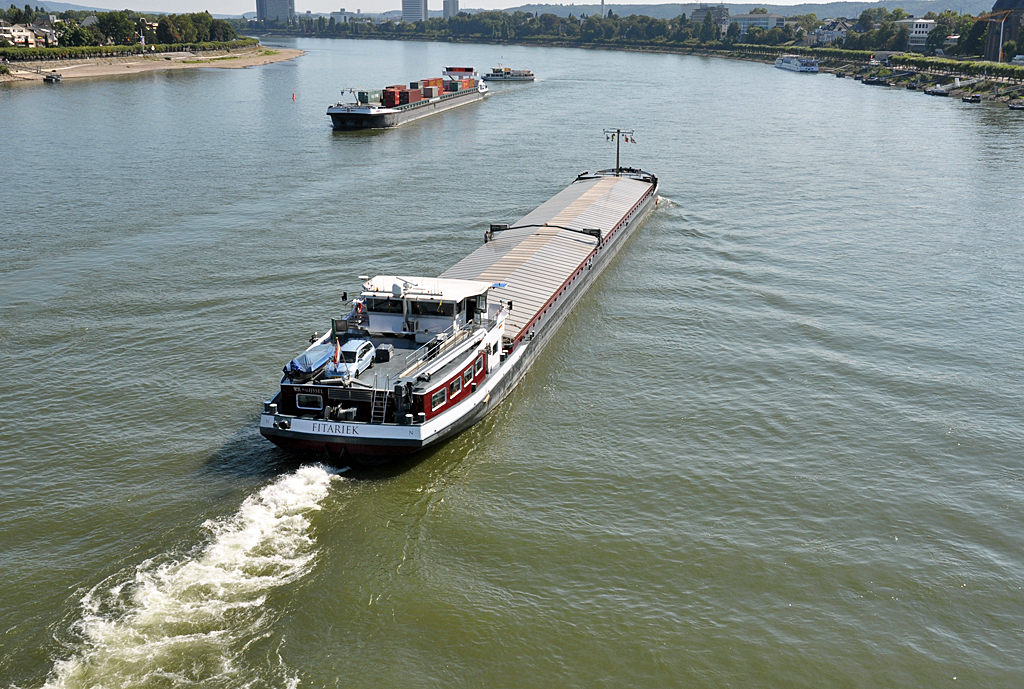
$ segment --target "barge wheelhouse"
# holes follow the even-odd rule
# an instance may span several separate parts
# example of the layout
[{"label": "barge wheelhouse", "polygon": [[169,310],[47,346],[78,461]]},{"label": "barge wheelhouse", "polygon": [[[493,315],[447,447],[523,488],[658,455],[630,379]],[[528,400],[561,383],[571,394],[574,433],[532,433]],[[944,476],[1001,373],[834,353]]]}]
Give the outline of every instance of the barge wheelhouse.
[{"label": "barge wheelhouse", "polygon": [[[300,451],[326,451],[333,461],[350,454],[356,462],[385,460],[422,449],[451,437],[479,421],[516,386],[543,347],[608,262],[657,203],[658,179],[652,174],[629,168],[582,174],[563,191],[514,224],[491,225],[481,246],[438,277],[380,275],[366,279],[347,316],[333,320],[331,329],[285,367],[278,394],[264,404],[259,431],[276,445]],[[373,353],[369,363],[360,357]]]}]

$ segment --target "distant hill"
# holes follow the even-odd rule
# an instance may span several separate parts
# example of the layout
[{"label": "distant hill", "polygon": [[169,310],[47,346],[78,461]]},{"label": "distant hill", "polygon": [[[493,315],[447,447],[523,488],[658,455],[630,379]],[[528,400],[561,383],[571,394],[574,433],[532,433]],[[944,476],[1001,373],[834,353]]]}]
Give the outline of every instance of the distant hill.
[{"label": "distant hill", "polygon": [[[820,19],[840,17],[855,18],[866,8],[885,7],[890,10],[900,8],[912,15],[920,17],[930,11],[938,13],[947,9],[977,15],[990,11],[995,0],[912,0],[903,1],[895,0],[891,2],[836,2],[820,4],[774,5],[761,3],[745,4],[722,3],[735,15],[747,13],[754,7],[766,8],[769,12],[789,16],[813,13]],[[605,12],[610,10],[621,16],[636,14],[662,19],[673,18],[684,12],[688,17],[699,4],[693,3],[684,4],[628,5],[606,3]],[[556,5],[539,4],[507,8],[506,12],[522,11],[537,14],[548,13],[563,17],[572,14],[577,17],[583,14],[590,16],[600,13],[600,4]]]},{"label": "distant hill", "polygon": [[[111,10],[107,8],[99,8],[91,6],[83,6],[72,4],[57,2],[33,2],[29,0],[28,4],[34,8],[41,7],[52,13],[58,13],[66,11],[97,11],[106,12]],[[19,4],[18,0],[14,0],[10,3],[4,4],[14,4],[20,7],[25,3]]]},{"label": "distant hill", "polygon": [[[26,3],[34,7],[42,7],[47,11],[55,14],[67,11],[83,11],[104,12],[117,11],[126,9],[154,15],[173,14],[162,10],[139,9],[134,7],[124,7],[130,3],[119,0],[111,3],[118,7],[106,7],[84,6],[59,2],[28,0],[24,3],[20,0],[3,0],[4,5],[14,4],[19,7]],[[240,15],[219,14],[211,13],[214,18],[233,18]]]}]

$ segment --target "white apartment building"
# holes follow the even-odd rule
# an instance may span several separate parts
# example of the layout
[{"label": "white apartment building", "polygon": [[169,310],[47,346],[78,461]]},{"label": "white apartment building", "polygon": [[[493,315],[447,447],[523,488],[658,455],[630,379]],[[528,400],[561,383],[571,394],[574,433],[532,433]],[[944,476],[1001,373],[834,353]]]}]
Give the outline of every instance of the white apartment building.
[{"label": "white apartment building", "polygon": [[747,34],[750,27],[757,27],[767,31],[773,28],[780,28],[784,27],[786,19],[783,15],[773,14],[742,14],[731,16],[729,21],[738,23],[741,37]]},{"label": "white apartment building", "polygon": [[37,47],[36,36],[35,32],[23,25],[19,24],[0,27],[0,35],[2,35],[11,43],[17,47]]},{"label": "white apartment building", "polygon": [[936,27],[936,20],[910,18],[897,21],[896,24],[900,26],[905,26],[909,32],[909,48],[912,50],[924,48],[929,34]]},{"label": "white apartment building", "polygon": [[402,22],[409,22],[425,21],[428,17],[428,11],[427,0],[402,0]]}]

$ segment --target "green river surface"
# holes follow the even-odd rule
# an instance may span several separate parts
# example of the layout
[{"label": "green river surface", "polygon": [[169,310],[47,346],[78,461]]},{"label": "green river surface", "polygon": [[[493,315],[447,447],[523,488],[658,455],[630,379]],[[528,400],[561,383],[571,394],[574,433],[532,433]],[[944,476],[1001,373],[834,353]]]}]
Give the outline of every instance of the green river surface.
[{"label": "green river surface", "polygon": [[[306,39],[280,42],[307,51],[298,60],[242,70],[203,69],[0,88],[0,366],[0,687],[216,688],[367,687],[1017,687],[1024,684],[1024,113],[742,62],[672,55],[479,45]],[[513,394],[486,420],[449,443],[379,472],[340,471],[297,461],[258,436],[257,415],[278,384],[281,367],[343,311],[341,292],[358,290],[360,274],[436,275],[479,246],[488,223],[514,221],[567,186],[578,173],[615,164],[607,127],[636,129],[622,161],[660,176],[662,202],[592,288]],[[438,75],[445,65],[495,66],[499,63],[539,74],[534,84],[496,84],[488,100],[386,132],[334,133],[324,112],[343,87],[372,88]]]}]

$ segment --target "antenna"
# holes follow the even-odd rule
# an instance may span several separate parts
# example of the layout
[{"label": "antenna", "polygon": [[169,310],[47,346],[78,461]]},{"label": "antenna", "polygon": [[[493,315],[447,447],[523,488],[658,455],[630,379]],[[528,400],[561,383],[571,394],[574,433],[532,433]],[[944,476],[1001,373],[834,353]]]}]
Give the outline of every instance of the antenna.
[{"label": "antenna", "polygon": [[606,136],[606,140],[614,141],[616,144],[616,155],[615,176],[620,176],[620,146],[624,136],[627,143],[636,143],[634,134],[634,130],[624,130],[620,128],[614,129],[604,129],[603,132]]}]

